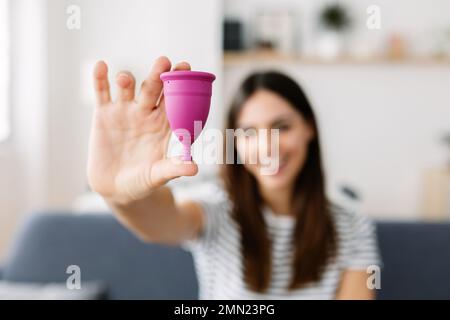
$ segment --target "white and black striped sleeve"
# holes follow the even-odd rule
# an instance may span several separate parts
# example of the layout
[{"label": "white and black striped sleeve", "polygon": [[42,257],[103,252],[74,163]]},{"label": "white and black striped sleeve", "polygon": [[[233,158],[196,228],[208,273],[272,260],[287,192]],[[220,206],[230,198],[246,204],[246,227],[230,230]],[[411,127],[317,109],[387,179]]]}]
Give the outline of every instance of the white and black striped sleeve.
[{"label": "white and black striped sleeve", "polygon": [[342,265],[345,269],[360,270],[367,270],[368,266],[376,265],[381,267],[380,255],[379,254],[375,226],[373,222],[369,217],[362,214],[349,212],[344,222],[338,222],[338,230],[341,235]]}]

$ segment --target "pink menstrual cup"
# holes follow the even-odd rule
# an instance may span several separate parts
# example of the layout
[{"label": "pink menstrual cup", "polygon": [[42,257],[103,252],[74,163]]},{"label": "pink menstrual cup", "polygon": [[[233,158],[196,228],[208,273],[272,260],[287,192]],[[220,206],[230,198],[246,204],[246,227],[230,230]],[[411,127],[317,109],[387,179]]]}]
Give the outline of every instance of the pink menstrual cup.
[{"label": "pink menstrual cup", "polygon": [[162,73],[160,77],[163,82],[163,91],[165,102],[166,115],[172,130],[183,145],[183,155],[182,159],[188,161],[192,160],[191,155],[191,146],[203,129],[209,114],[212,91],[212,83],[215,79],[214,75],[210,73],[193,71],[173,71]]}]

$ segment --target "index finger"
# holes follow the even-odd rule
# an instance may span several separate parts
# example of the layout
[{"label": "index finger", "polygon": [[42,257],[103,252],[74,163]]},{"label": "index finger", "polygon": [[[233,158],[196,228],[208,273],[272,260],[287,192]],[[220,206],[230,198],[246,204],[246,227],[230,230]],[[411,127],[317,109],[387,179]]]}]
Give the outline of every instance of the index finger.
[{"label": "index finger", "polygon": [[152,108],[156,106],[162,90],[163,86],[160,76],[163,72],[169,71],[171,67],[171,62],[166,56],[162,56],[156,59],[149,74],[142,84],[141,91],[139,95],[138,102],[139,106],[143,108]]}]

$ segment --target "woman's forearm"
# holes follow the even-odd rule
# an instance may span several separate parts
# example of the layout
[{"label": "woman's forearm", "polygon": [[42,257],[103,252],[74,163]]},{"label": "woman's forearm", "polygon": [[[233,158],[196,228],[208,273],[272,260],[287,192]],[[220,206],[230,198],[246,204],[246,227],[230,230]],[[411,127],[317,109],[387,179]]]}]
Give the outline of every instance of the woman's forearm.
[{"label": "woman's forearm", "polygon": [[138,200],[123,202],[112,199],[105,199],[119,220],[138,235],[143,241],[154,242],[161,242],[168,238],[169,233],[173,232],[176,227],[179,214],[179,209],[174,199],[172,192],[169,187],[164,186],[154,190],[148,197]]}]

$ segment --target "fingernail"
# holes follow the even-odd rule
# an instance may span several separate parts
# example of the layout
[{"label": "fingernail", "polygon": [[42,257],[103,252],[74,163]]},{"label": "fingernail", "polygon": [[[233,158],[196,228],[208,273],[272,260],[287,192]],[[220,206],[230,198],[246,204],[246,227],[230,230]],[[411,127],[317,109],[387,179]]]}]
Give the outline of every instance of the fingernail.
[{"label": "fingernail", "polygon": [[122,87],[126,87],[131,83],[129,75],[125,73],[122,73],[118,75],[116,81],[117,79],[117,83]]}]

